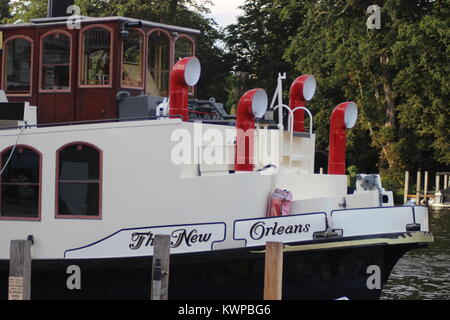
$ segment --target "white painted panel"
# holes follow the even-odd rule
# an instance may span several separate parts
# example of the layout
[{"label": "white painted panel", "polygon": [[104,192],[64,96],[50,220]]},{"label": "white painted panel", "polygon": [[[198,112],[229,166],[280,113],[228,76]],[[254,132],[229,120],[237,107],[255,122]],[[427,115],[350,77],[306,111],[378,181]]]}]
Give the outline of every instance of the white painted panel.
[{"label": "white painted panel", "polygon": [[332,229],[343,231],[343,236],[347,237],[365,235],[384,234],[393,233],[406,232],[406,225],[414,223],[413,211],[411,207],[381,207],[377,208],[357,209],[332,211]]},{"label": "white painted panel", "polygon": [[326,213],[314,213],[298,215],[286,216],[271,218],[237,220],[234,224],[234,240],[245,240],[247,247],[263,245],[268,241],[274,241],[286,243],[301,241],[313,240],[314,233],[319,232],[324,232],[326,229]]},{"label": "white painted panel", "polygon": [[414,206],[415,219],[416,223],[420,224],[421,228],[420,227],[420,231],[429,231],[429,223],[428,210],[426,207],[420,206]]},{"label": "white painted panel", "polygon": [[115,233],[110,236],[92,244],[89,244],[83,247],[65,251],[65,258],[72,259],[105,258],[147,256],[153,255],[153,243],[155,235],[160,234],[167,234],[171,236],[170,249],[170,254],[206,251],[212,250],[212,243],[225,240],[225,223],[212,223],[210,224],[184,225],[142,228],[123,229]]}]

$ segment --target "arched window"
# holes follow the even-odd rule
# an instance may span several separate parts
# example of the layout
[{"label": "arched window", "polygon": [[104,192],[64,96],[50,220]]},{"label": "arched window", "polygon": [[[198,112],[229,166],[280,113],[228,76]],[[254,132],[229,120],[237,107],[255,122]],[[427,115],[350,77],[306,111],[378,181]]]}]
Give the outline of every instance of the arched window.
[{"label": "arched window", "polygon": [[41,67],[41,90],[66,90],[70,89],[70,74],[71,52],[71,40],[69,36],[63,33],[52,33],[42,38],[41,46],[42,50]]},{"label": "arched window", "polygon": [[39,219],[40,215],[40,194],[41,172],[41,154],[29,146],[17,145],[11,156],[14,147],[9,147],[1,153],[1,168],[5,168],[1,176],[1,198],[0,217],[5,218],[22,218]]},{"label": "arched window", "polygon": [[158,30],[152,32],[148,37],[148,48],[147,71],[147,80],[146,93],[155,96],[168,96],[170,68],[170,37],[164,32]]},{"label": "arched window", "polygon": [[72,216],[81,217],[101,217],[101,185],[102,175],[101,170],[102,154],[100,150],[94,146],[82,142],[63,146],[57,153],[57,202],[56,206],[57,210],[56,215],[60,217],[68,217]]},{"label": "arched window", "polygon": [[4,89],[7,94],[11,94],[26,95],[31,94],[31,85],[32,63],[32,42],[24,37],[17,37],[10,40],[7,40],[5,44]]},{"label": "arched window", "polygon": [[82,60],[81,79],[80,84],[86,86],[109,86],[111,83],[111,32],[105,28],[97,27],[91,27],[82,33]]},{"label": "arched window", "polygon": [[123,54],[122,77],[122,85],[128,87],[143,88],[143,37],[142,33],[134,29],[129,30],[129,35],[127,39],[123,41]]},{"label": "arched window", "polygon": [[189,57],[194,55],[194,43],[189,39],[185,37],[181,37],[176,40],[175,45],[175,63],[180,59],[182,58]]}]

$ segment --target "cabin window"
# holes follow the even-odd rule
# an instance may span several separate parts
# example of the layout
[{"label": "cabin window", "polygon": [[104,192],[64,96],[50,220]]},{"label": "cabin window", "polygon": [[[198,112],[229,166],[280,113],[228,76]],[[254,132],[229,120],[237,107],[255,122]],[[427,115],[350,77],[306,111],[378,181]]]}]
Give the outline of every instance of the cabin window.
[{"label": "cabin window", "polygon": [[71,41],[69,37],[61,33],[53,33],[42,39],[42,61],[41,88],[44,90],[69,90],[70,72],[70,67]]},{"label": "cabin window", "polygon": [[1,153],[1,164],[4,171],[1,176],[1,201],[0,216],[3,218],[22,218],[39,219],[40,206],[41,156],[38,152],[30,148],[23,146],[17,146],[13,151],[12,146]]},{"label": "cabin window", "polygon": [[87,29],[83,34],[82,41],[83,49],[82,64],[81,81],[81,85],[94,86],[109,86],[111,79],[111,32],[102,28],[94,28]]},{"label": "cabin window", "polygon": [[128,87],[132,87],[143,88],[143,35],[137,30],[133,29],[129,31],[129,35],[127,39],[123,43],[123,52],[122,81],[122,85]]},{"label": "cabin window", "polygon": [[57,204],[57,216],[67,217],[71,216],[84,217],[100,217],[101,179],[101,152],[96,147],[81,143],[77,143],[66,146],[59,150],[58,155],[58,166],[57,177],[58,181]]},{"label": "cabin window", "polygon": [[175,47],[175,63],[179,60],[186,57],[194,56],[194,46],[193,42],[189,39],[185,37],[181,37],[176,40]]},{"label": "cabin window", "polygon": [[5,43],[5,54],[6,52],[5,66],[4,87],[7,94],[31,94],[31,83],[32,63],[31,59],[32,47],[32,42],[23,38],[16,38]]},{"label": "cabin window", "polygon": [[148,48],[147,71],[147,94],[154,96],[168,96],[170,68],[170,38],[166,33],[159,31],[153,31],[148,38]]}]

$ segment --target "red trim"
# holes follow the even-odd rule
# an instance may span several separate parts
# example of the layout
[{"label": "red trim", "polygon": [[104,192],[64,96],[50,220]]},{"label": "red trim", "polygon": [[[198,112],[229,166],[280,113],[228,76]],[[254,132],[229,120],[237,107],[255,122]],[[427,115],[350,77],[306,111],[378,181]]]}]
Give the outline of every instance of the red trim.
[{"label": "red trim", "polygon": [[[72,67],[73,39],[72,35],[68,32],[63,30],[53,30],[45,33],[40,37],[39,60],[39,69],[38,92],[41,93],[66,93],[71,92],[72,88]],[[42,89],[42,77],[43,73],[42,70],[44,65],[42,64],[43,58],[43,40],[48,36],[52,34],[63,34],[69,37],[70,43],[70,49],[69,72],[69,89],[54,89],[50,90],[46,89]],[[47,64],[44,66],[57,66],[58,64]],[[58,65],[67,66],[67,64],[60,64]]]},{"label": "red trim", "polygon": [[[33,77],[34,61],[33,57],[34,51],[34,40],[30,37],[22,35],[16,35],[10,37],[4,41],[3,45],[3,49],[4,55],[3,53],[2,70],[2,82],[1,87],[4,91],[7,96],[16,97],[32,97],[33,93]],[[11,41],[16,39],[23,39],[28,41],[31,43],[30,62],[30,89],[28,93],[24,94],[8,93],[5,87],[6,81],[6,76],[5,69],[7,58],[7,44]]]},{"label": "red trim", "polygon": [[[56,156],[55,193],[55,219],[87,219],[102,220],[102,196],[103,174],[103,151],[96,146],[90,143],[86,142],[76,141],[64,145],[59,148],[56,152]],[[59,176],[60,156],[60,152],[66,148],[75,145],[81,145],[89,147],[96,150],[99,154],[99,177],[98,182],[94,182],[99,184],[99,190],[98,215],[93,216],[83,215],[69,215],[59,214]],[[93,180],[87,180],[82,183],[93,183]]]},{"label": "red trim", "polygon": [[[80,33],[79,43],[79,53],[80,61],[78,73],[78,84],[79,88],[113,88],[113,66],[114,62],[113,58],[114,50],[113,51],[114,45],[114,36],[113,38],[114,30],[106,25],[98,24],[93,24],[95,25],[90,25],[83,28]],[[106,85],[96,85],[82,84],[83,73],[84,55],[84,44],[83,37],[86,31],[93,28],[97,28],[107,30],[110,34],[110,54],[109,73],[110,71],[109,78],[109,83]]]},{"label": "red trim", "polygon": [[[2,183],[2,179],[0,176],[0,202],[1,200],[1,188],[3,184],[8,185],[38,185],[38,217],[24,217],[2,216],[0,214],[0,221],[4,220],[15,221],[41,221],[42,196],[42,156],[41,152],[36,149],[32,147],[27,145],[20,144],[16,146],[16,150],[19,148],[24,149],[28,149],[37,154],[39,161],[39,182],[31,184],[29,183],[20,183],[16,184],[8,183]],[[0,154],[0,166],[3,161],[3,154],[13,148],[13,146],[9,146],[3,150]]]},{"label": "red trim", "polygon": [[145,56],[146,50],[145,46],[146,42],[145,43],[146,36],[144,32],[140,29],[131,29],[130,32],[131,30],[140,32],[141,34],[142,39],[141,46],[141,52],[142,56],[141,67],[141,72],[142,78],[141,76],[142,85],[139,87],[128,86],[123,84],[123,69],[124,63],[123,59],[124,49],[124,43],[122,40],[121,51],[121,57],[120,62],[121,68],[120,81],[122,88],[134,89],[143,90],[145,89],[145,69],[146,71],[145,64]]}]

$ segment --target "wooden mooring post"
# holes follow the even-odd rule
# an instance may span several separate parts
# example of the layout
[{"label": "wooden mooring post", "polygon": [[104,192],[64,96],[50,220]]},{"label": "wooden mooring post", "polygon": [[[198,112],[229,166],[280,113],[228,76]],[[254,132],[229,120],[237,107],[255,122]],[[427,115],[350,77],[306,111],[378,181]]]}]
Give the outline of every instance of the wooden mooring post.
[{"label": "wooden mooring post", "polygon": [[405,204],[408,200],[408,196],[409,182],[409,171],[405,171],[405,177],[404,194],[404,202]]},{"label": "wooden mooring post", "polygon": [[265,263],[264,293],[264,300],[282,300],[282,288],[283,266],[283,243],[279,242],[266,242]]},{"label": "wooden mooring post", "polygon": [[416,204],[420,204],[420,197],[421,181],[421,171],[418,171],[417,173],[416,194]]},{"label": "wooden mooring post", "polygon": [[159,234],[155,235],[154,244],[154,249],[152,267],[151,299],[152,300],[168,300],[168,286],[169,280],[170,258],[170,235],[163,235]]},{"label": "wooden mooring post", "polygon": [[12,240],[10,243],[10,263],[8,287],[8,300],[31,300],[31,254],[32,240]]}]

